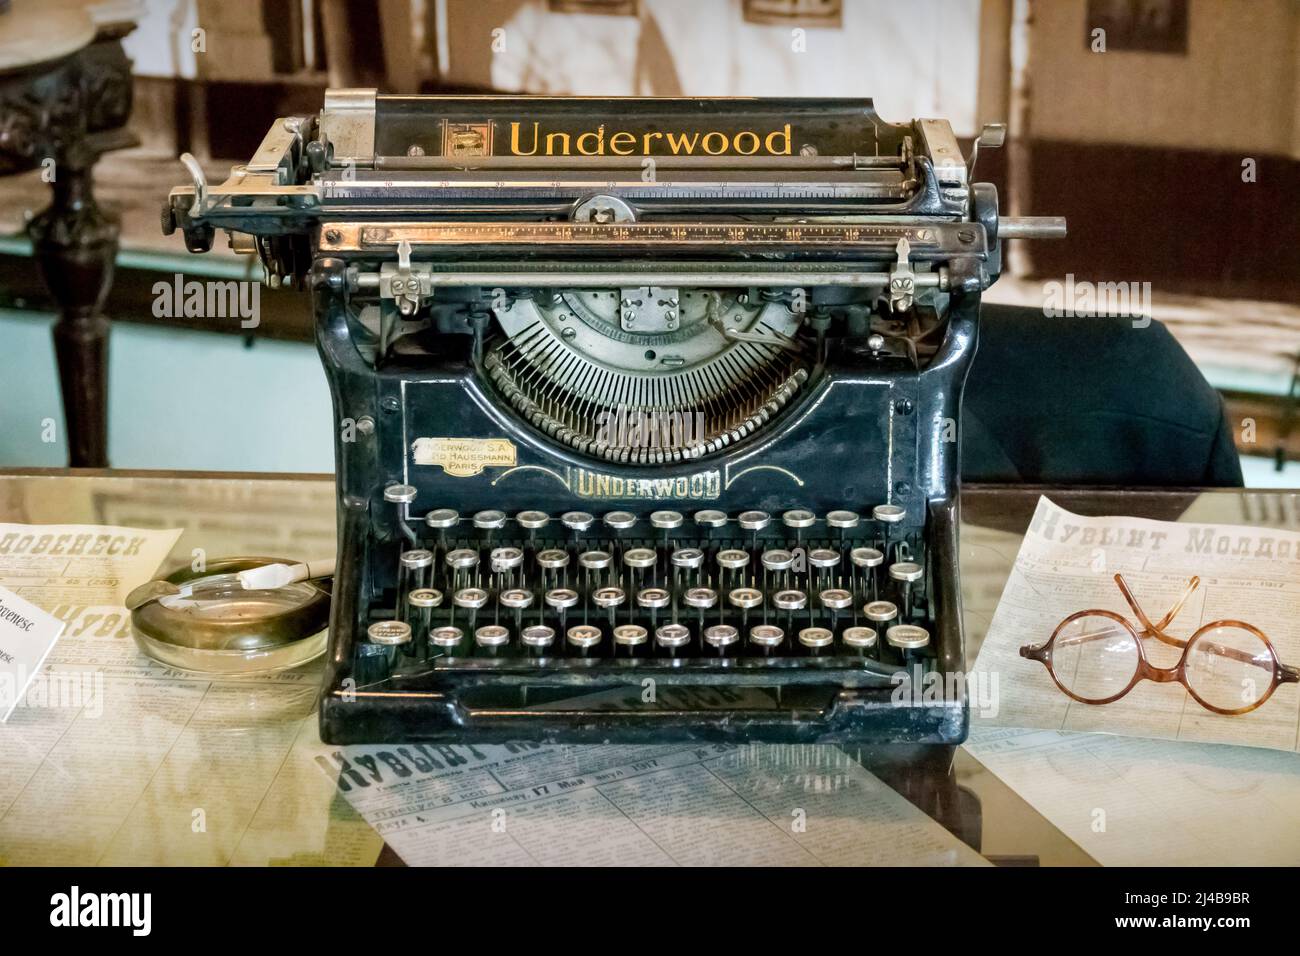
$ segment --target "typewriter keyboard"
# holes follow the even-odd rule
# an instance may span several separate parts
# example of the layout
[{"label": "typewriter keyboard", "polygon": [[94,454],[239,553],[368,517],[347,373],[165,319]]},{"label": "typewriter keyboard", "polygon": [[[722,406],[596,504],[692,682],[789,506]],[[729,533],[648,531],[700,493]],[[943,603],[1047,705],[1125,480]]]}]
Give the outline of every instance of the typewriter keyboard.
[{"label": "typewriter keyboard", "polygon": [[681,665],[727,662],[740,666],[779,666],[796,658],[869,659],[898,666],[930,656],[929,594],[921,535],[898,505],[879,505],[866,515],[843,509],[820,515],[798,508],[775,514],[754,510],[731,514],[718,510],[591,513],[487,510],[464,516],[449,508],[432,509],[419,520],[408,511],[415,489],[397,484],[384,497],[396,507],[401,549],[396,555],[395,586],[372,611],[361,655],[383,659],[392,673],[494,661],[521,664],[576,666],[597,661]]}]

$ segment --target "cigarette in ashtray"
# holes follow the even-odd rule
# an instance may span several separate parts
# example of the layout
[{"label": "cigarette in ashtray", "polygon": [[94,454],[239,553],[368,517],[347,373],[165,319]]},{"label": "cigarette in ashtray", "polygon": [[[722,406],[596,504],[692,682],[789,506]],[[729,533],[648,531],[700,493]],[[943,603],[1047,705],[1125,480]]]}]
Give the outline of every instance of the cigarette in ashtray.
[{"label": "cigarette in ashtray", "polygon": [[247,590],[266,590],[279,588],[294,583],[328,576],[334,574],[335,558],[330,558],[295,564],[274,563],[238,572],[236,576],[241,586]]}]

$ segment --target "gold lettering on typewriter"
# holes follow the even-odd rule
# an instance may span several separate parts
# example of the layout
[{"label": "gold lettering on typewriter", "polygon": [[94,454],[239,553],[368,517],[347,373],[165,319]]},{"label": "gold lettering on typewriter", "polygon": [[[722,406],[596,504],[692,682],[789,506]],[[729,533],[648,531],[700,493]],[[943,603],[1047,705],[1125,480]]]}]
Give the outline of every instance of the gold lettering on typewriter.
[{"label": "gold lettering on typewriter", "polygon": [[457,438],[417,438],[412,445],[413,464],[419,465],[441,466],[448,475],[456,477],[471,477],[479,475],[487,467],[512,467],[516,465],[516,445],[507,439]]},{"label": "gold lettering on typewriter", "polygon": [[721,473],[716,470],[675,477],[634,478],[576,468],[571,472],[570,489],[580,497],[607,499],[611,498],[660,500],[675,499],[715,499],[721,495]]},{"label": "gold lettering on typewriter", "polygon": [[768,155],[792,155],[792,131],[789,123],[778,129],[769,130],[645,132],[609,131],[603,123],[595,129],[577,133],[546,131],[538,120],[528,124],[510,122],[510,153],[516,156],[580,156],[721,155],[754,155],[762,151]]}]

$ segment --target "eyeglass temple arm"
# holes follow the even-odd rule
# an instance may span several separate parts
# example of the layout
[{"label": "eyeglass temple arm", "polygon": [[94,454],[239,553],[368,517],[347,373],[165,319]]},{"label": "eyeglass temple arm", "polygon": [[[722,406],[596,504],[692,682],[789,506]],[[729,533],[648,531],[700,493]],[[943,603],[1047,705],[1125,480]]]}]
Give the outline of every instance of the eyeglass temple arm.
[{"label": "eyeglass temple arm", "polygon": [[1147,632],[1161,640],[1179,647],[1186,647],[1186,641],[1164,633],[1164,630],[1181,611],[1187,601],[1199,586],[1200,580],[1198,576],[1193,576],[1183,594],[1164,617],[1154,625],[1141,609],[1131,591],[1120,573],[1115,573],[1114,579],[1124,598],[1139,621]]},{"label": "eyeglass temple arm", "polygon": [[[1180,611],[1201,582],[1198,576],[1194,576],[1190,579],[1188,587],[1180,598],[1160,622],[1154,625],[1150,622],[1137,604],[1122,575],[1117,573],[1114,577],[1116,582],[1129,605],[1145,628],[1153,636],[1176,647],[1187,648],[1188,641],[1164,633],[1163,630]],[[1215,642],[1209,642],[1218,649],[1218,654],[1248,665],[1254,661],[1253,655],[1235,648]]]}]

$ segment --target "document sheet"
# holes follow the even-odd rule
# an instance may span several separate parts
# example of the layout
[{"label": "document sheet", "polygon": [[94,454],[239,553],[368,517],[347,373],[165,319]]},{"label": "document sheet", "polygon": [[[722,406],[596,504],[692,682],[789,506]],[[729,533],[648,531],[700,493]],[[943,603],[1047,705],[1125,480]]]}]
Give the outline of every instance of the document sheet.
[{"label": "document sheet", "polygon": [[635,746],[540,746],[523,744],[474,747],[347,747],[320,761],[346,798],[409,865],[985,865],[983,858],[836,747],[695,745]]}]

